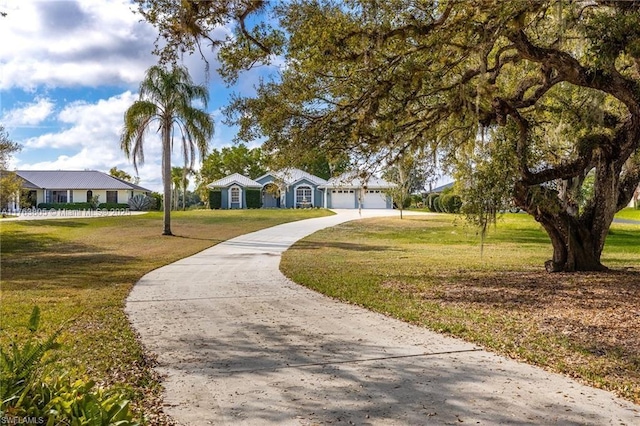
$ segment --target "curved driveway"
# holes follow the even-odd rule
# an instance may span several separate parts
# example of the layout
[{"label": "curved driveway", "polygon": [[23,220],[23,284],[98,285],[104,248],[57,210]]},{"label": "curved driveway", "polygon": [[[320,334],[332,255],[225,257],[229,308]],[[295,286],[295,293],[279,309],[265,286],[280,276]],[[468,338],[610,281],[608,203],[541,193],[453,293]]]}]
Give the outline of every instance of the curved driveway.
[{"label": "curved driveway", "polygon": [[[476,346],[324,297],[286,279],[278,270],[281,253],[297,240],[320,229],[359,217],[356,211],[338,211],[338,215],[285,224],[232,239],[200,253],[149,273],[137,283],[127,301],[126,312],[148,350],[158,355],[159,372],[165,375],[165,410],[183,425],[311,425],[328,424],[383,425],[498,424],[625,425],[640,424],[639,407],[606,392],[581,385],[567,378],[481,350]],[[363,211],[363,216],[398,214],[390,211]]]}]

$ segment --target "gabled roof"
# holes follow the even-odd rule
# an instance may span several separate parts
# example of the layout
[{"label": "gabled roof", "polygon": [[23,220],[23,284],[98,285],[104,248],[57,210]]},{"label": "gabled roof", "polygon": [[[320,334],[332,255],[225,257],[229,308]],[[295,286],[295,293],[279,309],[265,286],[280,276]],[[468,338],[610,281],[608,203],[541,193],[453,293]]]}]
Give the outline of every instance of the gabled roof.
[{"label": "gabled roof", "polygon": [[235,184],[245,187],[254,187],[261,188],[262,184],[251,179],[238,173],[235,173],[215,181],[207,185],[208,188],[221,187],[228,187]]},{"label": "gabled roof", "polygon": [[15,173],[25,181],[25,187],[33,189],[45,189],[58,190],[81,189],[94,190],[98,189],[115,190],[138,190],[150,192],[150,190],[134,184],[121,180],[102,172],[93,170],[76,171],[60,170],[55,171],[51,170],[44,171],[26,170],[17,170]]},{"label": "gabled roof", "polygon": [[301,180],[306,180],[316,185],[321,185],[326,183],[326,180],[299,169],[295,168],[287,168],[276,171],[271,171],[256,179],[256,180],[260,180],[267,176],[271,176],[277,179],[281,180],[287,185],[292,185]]},{"label": "gabled roof", "polygon": [[326,184],[319,186],[319,188],[360,188],[365,187],[371,189],[387,189],[395,187],[395,184],[378,177],[372,176],[365,180],[351,172],[346,172],[339,176],[330,179]]}]

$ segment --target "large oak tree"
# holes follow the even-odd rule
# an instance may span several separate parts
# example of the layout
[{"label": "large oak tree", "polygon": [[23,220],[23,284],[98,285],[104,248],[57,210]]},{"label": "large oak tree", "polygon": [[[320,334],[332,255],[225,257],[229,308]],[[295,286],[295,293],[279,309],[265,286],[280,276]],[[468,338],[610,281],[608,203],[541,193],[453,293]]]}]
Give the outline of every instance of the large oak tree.
[{"label": "large oak tree", "polygon": [[[508,2],[497,0],[398,0],[296,1],[272,4],[256,0],[229,0],[217,2],[173,1],[171,10],[163,0],[140,0],[141,9],[169,40],[167,51],[202,47],[193,41],[209,39],[212,45],[220,48],[221,73],[232,82],[241,69],[272,60],[276,53],[284,56],[286,66],[276,80],[262,83],[254,99],[236,99],[231,106],[244,137],[268,136],[267,148],[284,152],[302,152],[310,147],[332,153],[347,152],[359,162],[383,164],[394,160],[394,156],[416,148],[437,150],[450,166],[465,172],[462,186],[473,188],[499,178],[501,193],[540,222],[553,243],[553,258],[546,264],[548,271],[602,270],[601,255],[614,214],[628,204],[640,180],[640,2],[600,0],[527,0]],[[236,22],[236,33],[225,40],[213,40],[210,35],[216,24]],[[589,176],[594,185],[590,194],[582,187]],[[475,203],[479,214],[486,214],[486,203]],[[467,194],[482,193],[468,189]]]}]

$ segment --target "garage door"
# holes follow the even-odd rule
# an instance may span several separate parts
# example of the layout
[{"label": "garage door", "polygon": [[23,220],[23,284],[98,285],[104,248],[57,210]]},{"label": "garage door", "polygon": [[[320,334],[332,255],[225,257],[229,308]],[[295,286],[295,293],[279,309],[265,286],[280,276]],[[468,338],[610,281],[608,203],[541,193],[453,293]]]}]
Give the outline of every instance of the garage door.
[{"label": "garage door", "polygon": [[384,209],[388,207],[386,202],[387,196],[383,191],[379,190],[367,190],[364,199],[363,204],[363,208],[370,209]]},{"label": "garage door", "polygon": [[355,198],[355,190],[351,189],[339,190],[331,190],[331,208],[344,209],[352,209],[356,207]]}]

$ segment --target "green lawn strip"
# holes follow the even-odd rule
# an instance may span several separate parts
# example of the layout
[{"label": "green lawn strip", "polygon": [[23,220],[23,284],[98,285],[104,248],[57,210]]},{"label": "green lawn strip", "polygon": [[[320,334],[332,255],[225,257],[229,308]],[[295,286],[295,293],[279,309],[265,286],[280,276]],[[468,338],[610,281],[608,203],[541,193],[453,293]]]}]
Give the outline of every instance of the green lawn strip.
[{"label": "green lawn strip", "polygon": [[507,214],[488,235],[481,257],[479,236],[461,220],[449,215],[417,217],[368,219],[348,223],[316,233],[297,243],[283,255],[281,270],[295,281],[327,295],[479,344],[496,352],[575,377],[591,385],[612,390],[636,403],[640,402],[640,319],[636,312],[640,302],[640,229],[636,225],[614,224],[602,261],[616,271],[609,273],[547,274],[542,264],[551,256],[551,246],[546,235],[530,217],[522,214]]},{"label": "green lawn strip", "polygon": [[621,219],[635,220],[640,221],[640,209],[638,209],[629,207],[624,209],[617,213],[615,217]]},{"label": "green lawn strip", "polygon": [[18,341],[29,332],[25,327],[33,306],[38,305],[42,309],[41,334],[45,335],[62,326],[66,329],[59,340],[64,344],[58,365],[76,370],[104,384],[128,383],[137,390],[136,401],[139,405],[146,398],[157,398],[158,384],[153,378],[149,364],[123,311],[125,300],[135,282],[151,270],[196,253],[227,239],[282,223],[332,214],[325,210],[238,210],[232,211],[193,211],[172,213],[173,237],[161,236],[162,218],[160,211],[138,216],[59,220],[3,222],[0,229],[2,300],[0,307],[0,344],[7,345],[10,339]]}]

